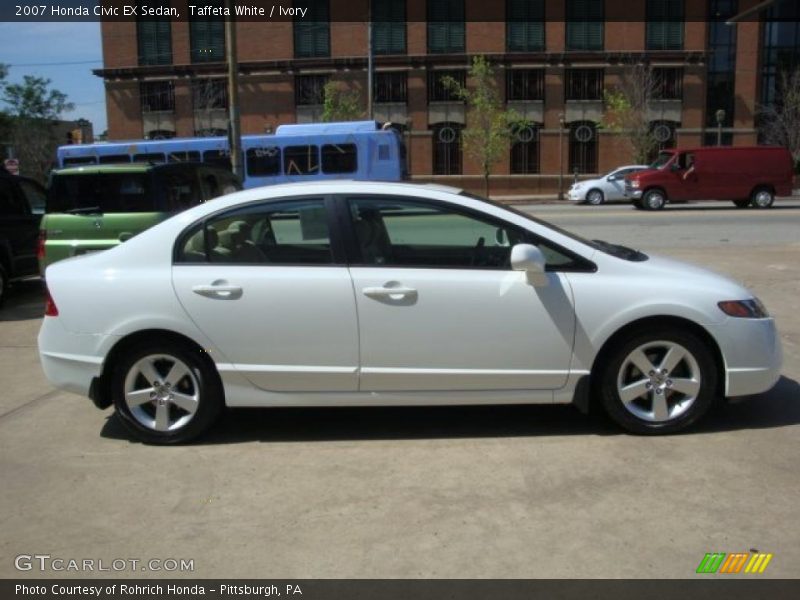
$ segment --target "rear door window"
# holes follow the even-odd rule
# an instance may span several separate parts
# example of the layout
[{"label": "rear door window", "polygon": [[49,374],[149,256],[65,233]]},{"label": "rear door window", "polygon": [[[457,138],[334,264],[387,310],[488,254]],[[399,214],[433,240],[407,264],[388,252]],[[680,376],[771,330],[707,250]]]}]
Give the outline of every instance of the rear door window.
[{"label": "rear door window", "polygon": [[48,195],[47,207],[49,212],[72,212],[76,213],[89,212],[112,213],[155,212],[162,210],[157,206],[148,174],[143,172],[121,173],[70,174],[54,175]]}]

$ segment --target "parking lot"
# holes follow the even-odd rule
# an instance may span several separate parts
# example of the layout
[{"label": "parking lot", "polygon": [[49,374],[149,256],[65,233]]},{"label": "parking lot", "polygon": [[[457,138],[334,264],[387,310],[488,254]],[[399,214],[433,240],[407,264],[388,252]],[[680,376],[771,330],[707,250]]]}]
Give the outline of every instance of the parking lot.
[{"label": "parking lot", "polygon": [[[773,210],[736,210],[727,203],[674,206],[658,213],[636,211],[627,206],[528,206],[523,208],[574,232],[696,262],[742,281],[760,297],[777,320],[784,347],[783,377],[772,391],[736,404],[720,406],[689,434],[654,438],[627,436],[598,416],[585,416],[570,406],[238,410],[230,412],[212,433],[195,444],[173,448],[151,447],[130,441],[111,411],[97,411],[87,399],[53,390],[42,376],[35,347],[43,306],[39,281],[18,285],[0,315],[0,577],[79,576],[83,573],[16,571],[13,558],[20,554],[45,554],[66,559],[194,559],[194,571],[169,575],[198,577],[365,578],[691,577],[706,552],[768,552],[775,555],[763,577],[793,577],[800,562],[800,481],[797,477],[800,435],[800,202],[779,202]],[[101,575],[143,577],[154,574],[136,570]]]}]

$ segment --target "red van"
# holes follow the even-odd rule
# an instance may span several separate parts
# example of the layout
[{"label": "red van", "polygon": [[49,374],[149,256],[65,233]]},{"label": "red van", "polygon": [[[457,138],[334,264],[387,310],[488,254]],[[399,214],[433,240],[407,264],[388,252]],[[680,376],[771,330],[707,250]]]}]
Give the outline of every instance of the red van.
[{"label": "red van", "polygon": [[693,149],[676,149],[662,151],[650,169],[626,177],[625,196],[630,198],[636,207],[651,210],[660,210],[669,201],[707,200],[731,200],[739,209],[750,205],[760,208],[772,207],[775,196],[787,196],[792,194],[793,172],[793,163],[791,155],[787,149],[781,147],[759,146],[755,147],[704,147]]}]

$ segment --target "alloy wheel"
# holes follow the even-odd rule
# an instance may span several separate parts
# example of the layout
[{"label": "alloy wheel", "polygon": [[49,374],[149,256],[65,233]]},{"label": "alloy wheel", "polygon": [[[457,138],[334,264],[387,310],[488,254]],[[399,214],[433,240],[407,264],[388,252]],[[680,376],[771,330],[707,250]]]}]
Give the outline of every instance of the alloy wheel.
[{"label": "alloy wheel", "polygon": [[184,362],[173,356],[166,354],[153,354],[144,357],[132,365],[126,375],[124,383],[124,400],[131,414],[138,423],[149,429],[160,432],[174,431],[183,428],[194,416],[200,404],[200,385],[194,373]]},{"label": "alloy wheel", "polygon": [[653,423],[663,423],[676,419],[688,411],[695,402],[701,389],[702,378],[698,362],[691,352],[678,343],[670,341],[652,341],[638,346],[623,360],[617,376],[617,391],[620,399],[626,410],[638,418]]},{"label": "alloy wheel", "polygon": [[756,207],[761,208],[767,208],[771,206],[773,202],[773,197],[771,193],[767,190],[758,190],[753,199],[753,203]]}]

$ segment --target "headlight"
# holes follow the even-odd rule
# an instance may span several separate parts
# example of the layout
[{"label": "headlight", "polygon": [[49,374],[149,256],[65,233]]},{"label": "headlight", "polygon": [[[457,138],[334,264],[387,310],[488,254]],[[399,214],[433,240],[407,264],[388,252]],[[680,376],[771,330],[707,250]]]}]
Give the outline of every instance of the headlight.
[{"label": "headlight", "polygon": [[576,183],[571,186],[573,190],[579,190],[582,186],[582,184],[580,183]]},{"label": "headlight", "polygon": [[631,180],[630,183],[631,187],[634,188],[639,188],[640,186],[640,182],[637,180]]},{"label": "headlight", "polygon": [[726,314],[732,317],[757,319],[768,318],[769,315],[765,307],[757,297],[752,299],[733,301],[722,301],[718,303],[719,308]]}]

